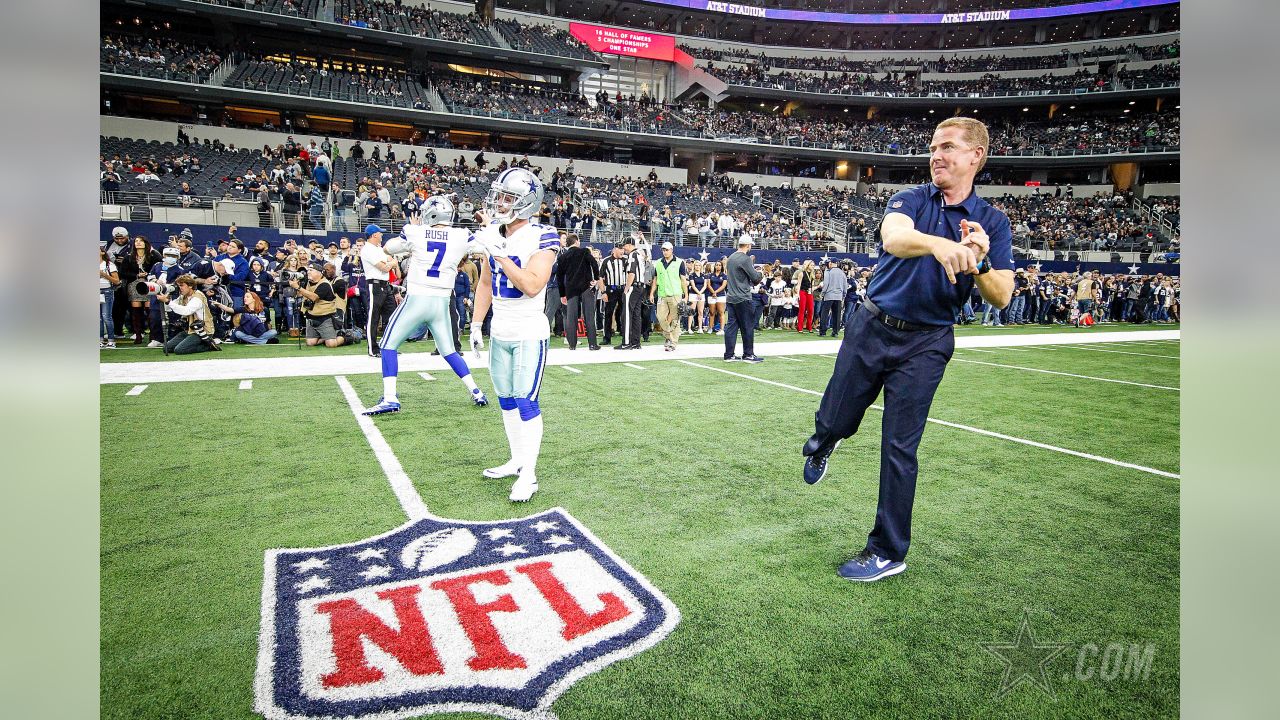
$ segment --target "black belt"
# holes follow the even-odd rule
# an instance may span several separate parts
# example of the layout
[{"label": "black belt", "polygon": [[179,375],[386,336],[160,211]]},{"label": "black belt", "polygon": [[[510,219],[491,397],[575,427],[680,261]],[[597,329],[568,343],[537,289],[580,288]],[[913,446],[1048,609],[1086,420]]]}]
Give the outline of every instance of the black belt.
[{"label": "black belt", "polygon": [[370,287],[381,285],[391,287],[391,284],[389,280],[371,279],[367,279],[366,282]]},{"label": "black belt", "polygon": [[896,318],[887,314],[882,311],[868,298],[864,298],[863,304],[881,323],[899,330],[910,331],[916,331],[935,330],[939,326],[924,325],[910,322]]}]

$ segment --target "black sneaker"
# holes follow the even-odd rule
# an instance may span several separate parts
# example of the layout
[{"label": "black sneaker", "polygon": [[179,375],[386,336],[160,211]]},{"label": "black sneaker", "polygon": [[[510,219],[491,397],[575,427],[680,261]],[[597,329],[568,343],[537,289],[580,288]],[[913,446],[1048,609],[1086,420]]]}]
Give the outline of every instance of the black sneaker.
[{"label": "black sneaker", "polygon": [[753,354],[753,355],[744,356],[742,360],[747,363],[756,364],[764,362],[764,359]]},{"label": "black sneaker", "polygon": [[816,484],[824,478],[827,473],[830,455],[839,447],[840,443],[838,440],[828,452],[820,455],[816,454],[807,457],[804,467],[804,481],[808,484],[812,485]]},{"label": "black sneaker", "polygon": [[630,348],[630,346],[625,343],[613,347],[616,350],[625,350]]},{"label": "black sneaker", "polygon": [[737,362],[742,360],[742,358],[736,356],[732,356],[724,358],[724,362]]}]

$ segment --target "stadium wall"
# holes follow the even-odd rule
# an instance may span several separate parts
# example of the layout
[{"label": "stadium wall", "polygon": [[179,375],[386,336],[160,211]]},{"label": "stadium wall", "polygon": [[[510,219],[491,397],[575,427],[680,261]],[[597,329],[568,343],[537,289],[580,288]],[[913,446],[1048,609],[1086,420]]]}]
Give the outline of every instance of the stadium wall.
[{"label": "stadium wall", "polygon": [[[104,220],[100,222],[100,244],[110,243],[112,228],[123,225],[129,232],[131,237],[141,235],[158,248],[164,247],[170,235],[177,235],[185,228],[192,230],[194,251],[203,254],[205,246],[227,238],[227,225],[185,225],[174,223],[150,223]],[[359,238],[358,228],[355,232],[280,230],[269,228],[238,227],[236,237],[250,247],[265,239],[273,249],[281,245],[288,239],[294,239],[301,245],[315,241],[325,245],[342,237]],[[775,259],[788,264],[794,259],[819,261],[823,257],[852,260],[860,266],[869,266],[876,260],[867,254],[780,250],[757,250],[753,254],[759,263],[772,263]],[[1129,266],[1124,263],[1100,263],[1065,261],[1038,261],[1044,271],[1055,272],[1069,272],[1077,268],[1096,269],[1106,274],[1127,273]],[[1142,263],[1139,270],[1143,275],[1163,272],[1167,275],[1180,275],[1179,264]],[[703,247],[681,247],[676,249],[677,256],[688,259],[700,257]],[[725,248],[705,248],[710,260],[717,260],[728,255],[732,250]],[[607,255],[611,246],[603,243],[590,243]],[[1035,259],[1018,260],[1017,265],[1023,267],[1037,263]]]}]

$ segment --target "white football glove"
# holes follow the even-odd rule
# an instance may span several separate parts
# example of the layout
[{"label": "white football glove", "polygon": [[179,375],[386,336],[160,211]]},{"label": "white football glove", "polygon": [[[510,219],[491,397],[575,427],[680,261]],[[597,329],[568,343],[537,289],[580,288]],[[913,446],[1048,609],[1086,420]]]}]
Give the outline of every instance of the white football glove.
[{"label": "white football glove", "polygon": [[479,359],[479,352],[484,349],[484,342],[482,332],[482,324],[478,323],[471,323],[470,344],[475,358]]}]

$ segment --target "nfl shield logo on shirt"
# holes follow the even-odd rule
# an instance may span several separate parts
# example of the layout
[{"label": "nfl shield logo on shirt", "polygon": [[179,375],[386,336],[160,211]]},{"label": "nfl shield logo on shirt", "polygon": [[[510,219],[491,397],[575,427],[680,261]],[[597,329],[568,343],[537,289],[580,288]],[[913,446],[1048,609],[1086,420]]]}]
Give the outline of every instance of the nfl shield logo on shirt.
[{"label": "nfl shield logo on shirt", "polygon": [[891,208],[899,208],[903,205],[903,201],[899,200],[892,203],[891,204]]},{"label": "nfl shield logo on shirt", "polygon": [[324,548],[270,550],[266,552],[255,709],[267,718],[406,718],[432,712],[479,712],[516,719],[544,715],[554,700],[582,677],[651,647],[669,634],[681,618],[675,605],[564,510],[557,508],[524,519],[474,523],[433,518],[414,520],[386,534],[358,542]]}]

